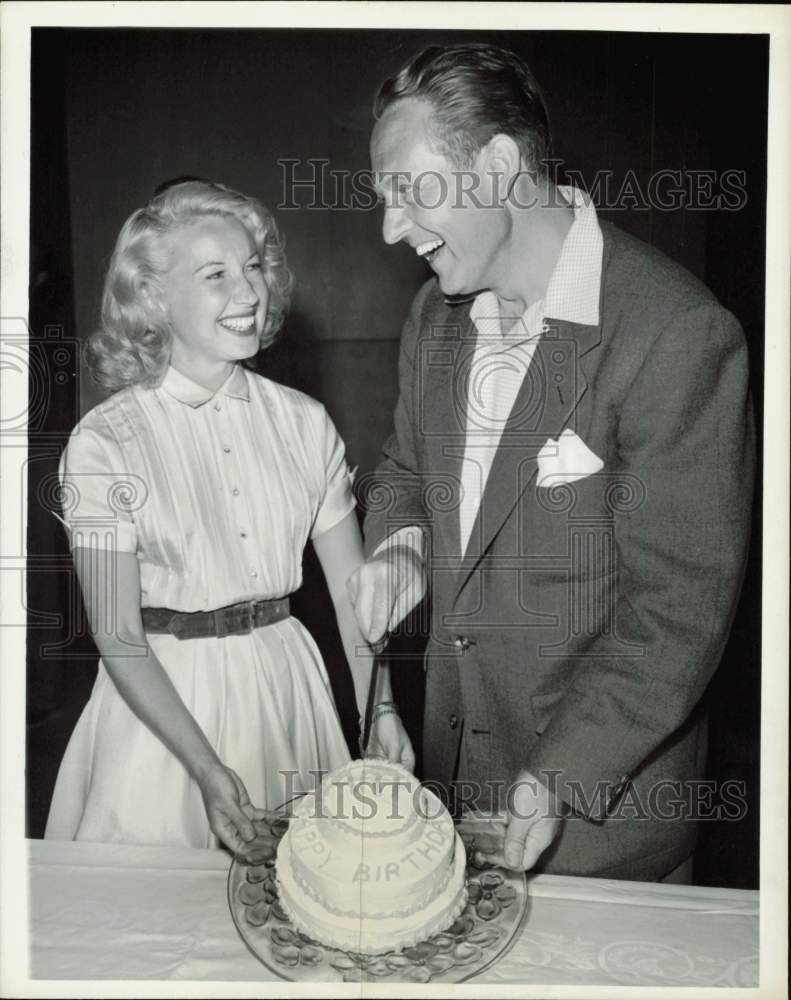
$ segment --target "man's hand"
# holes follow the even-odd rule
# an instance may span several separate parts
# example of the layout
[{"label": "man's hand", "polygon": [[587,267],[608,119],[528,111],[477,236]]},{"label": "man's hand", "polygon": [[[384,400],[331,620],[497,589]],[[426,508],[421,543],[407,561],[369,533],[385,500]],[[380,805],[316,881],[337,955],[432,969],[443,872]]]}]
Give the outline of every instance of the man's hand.
[{"label": "man's hand", "polygon": [[422,600],[426,590],[426,576],[423,561],[410,546],[394,545],[366,561],[347,580],[347,591],[363,637],[370,644],[379,643],[387,633],[392,632],[408,613]]},{"label": "man's hand", "polygon": [[549,790],[528,771],[521,771],[509,793],[506,816],[506,826],[502,852],[486,856],[486,860],[513,870],[527,871],[534,867],[539,857],[559,833],[564,807]]}]

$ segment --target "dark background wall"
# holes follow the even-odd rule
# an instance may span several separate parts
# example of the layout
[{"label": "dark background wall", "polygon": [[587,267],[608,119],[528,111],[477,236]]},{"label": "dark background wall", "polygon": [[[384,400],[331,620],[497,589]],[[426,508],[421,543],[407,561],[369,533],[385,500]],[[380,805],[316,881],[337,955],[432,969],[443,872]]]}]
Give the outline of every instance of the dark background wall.
[{"label": "dark background wall", "polygon": [[[381,242],[379,209],[341,210],[330,172],[367,169],[370,107],[377,83],[423,45],[473,37],[462,32],[317,30],[200,31],[34,29],[32,51],[31,330],[47,379],[46,405],[31,433],[30,496],[28,820],[30,836],[41,836],[59,758],[95,675],[95,650],[79,629],[80,607],[61,530],[47,510],[58,452],[75,421],[101,398],[78,360],[79,343],[95,327],[104,273],[119,227],[162,181],[185,173],[208,177],[255,195],[274,210],[285,233],[297,291],[283,340],[262,359],[261,371],[322,399],[345,438],[350,461],[363,473],[373,468],[395,404],[397,347],[401,322],[425,272],[411,252]],[[762,400],[764,257],[768,43],[765,37],[553,32],[475,32],[474,39],[504,42],[527,57],[548,98],[561,180],[571,167],[594,193],[601,214],[664,250],[703,279],[743,323],[751,351],[754,395],[759,414]],[[712,718],[710,776],[744,780],[749,809],[739,822],[704,824],[697,878],[703,883],[757,885],[760,646],[760,526],[756,512],[755,541],[741,605],[722,667],[707,692]],[[325,651],[345,721],[352,733],[354,710],[323,583],[309,552],[297,608]],[[698,172],[699,207],[650,208],[644,199],[651,176],[661,169],[682,170],[687,191],[697,171],[713,171],[711,182]],[[420,728],[421,670],[414,662],[401,671],[402,701],[415,736]],[[723,171],[743,171],[746,199],[733,211],[705,202],[723,192]],[[313,190],[287,187],[287,177],[320,179]]]}]

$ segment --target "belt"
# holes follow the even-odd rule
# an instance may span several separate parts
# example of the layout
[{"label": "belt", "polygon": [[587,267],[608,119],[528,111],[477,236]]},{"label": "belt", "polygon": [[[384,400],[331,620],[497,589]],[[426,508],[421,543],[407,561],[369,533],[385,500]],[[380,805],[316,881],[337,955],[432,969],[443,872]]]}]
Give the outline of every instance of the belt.
[{"label": "belt", "polygon": [[290,617],[290,605],[288,596],[280,599],[243,602],[212,611],[188,613],[175,611],[171,609],[145,607],[141,609],[144,628],[147,633],[170,633],[180,640],[191,638],[212,637],[222,638],[228,635],[244,634]]}]

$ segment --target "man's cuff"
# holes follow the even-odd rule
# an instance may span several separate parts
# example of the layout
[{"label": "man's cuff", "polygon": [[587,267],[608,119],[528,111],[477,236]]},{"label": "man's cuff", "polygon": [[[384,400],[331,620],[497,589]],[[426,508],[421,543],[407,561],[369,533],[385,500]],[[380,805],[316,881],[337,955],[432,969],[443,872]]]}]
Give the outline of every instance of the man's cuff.
[{"label": "man's cuff", "polygon": [[530,771],[553,795],[561,812],[567,814],[572,813],[599,824],[611,815],[631,780],[630,775],[623,775],[617,779],[595,775],[582,767],[571,771],[547,765],[535,767],[535,762],[531,761]]},{"label": "man's cuff", "polygon": [[[385,554],[392,550],[400,548],[409,550],[422,564],[424,563],[425,539],[422,529],[414,524],[397,530],[387,537],[374,551],[373,557]],[[387,631],[392,633],[414,608],[422,597],[422,588],[417,589],[418,580],[411,580],[409,584],[401,590],[400,594],[393,608]]]},{"label": "man's cuff", "polygon": [[419,559],[425,560],[425,537],[422,529],[414,524],[406,527],[399,529],[388,536],[381,542],[373,552],[372,557],[385,553],[392,547],[403,546],[410,548]]}]

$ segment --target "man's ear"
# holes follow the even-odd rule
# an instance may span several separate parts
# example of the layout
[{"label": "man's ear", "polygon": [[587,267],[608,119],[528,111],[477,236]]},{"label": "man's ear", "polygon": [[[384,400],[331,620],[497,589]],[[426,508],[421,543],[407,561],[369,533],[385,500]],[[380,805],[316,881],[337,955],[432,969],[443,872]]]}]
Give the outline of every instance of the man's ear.
[{"label": "man's ear", "polygon": [[520,150],[513,138],[504,134],[498,134],[493,137],[484,149],[485,161],[482,165],[484,172],[492,178],[492,191],[499,204],[503,204],[508,198],[510,193],[520,174],[522,167],[522,158]]}]

